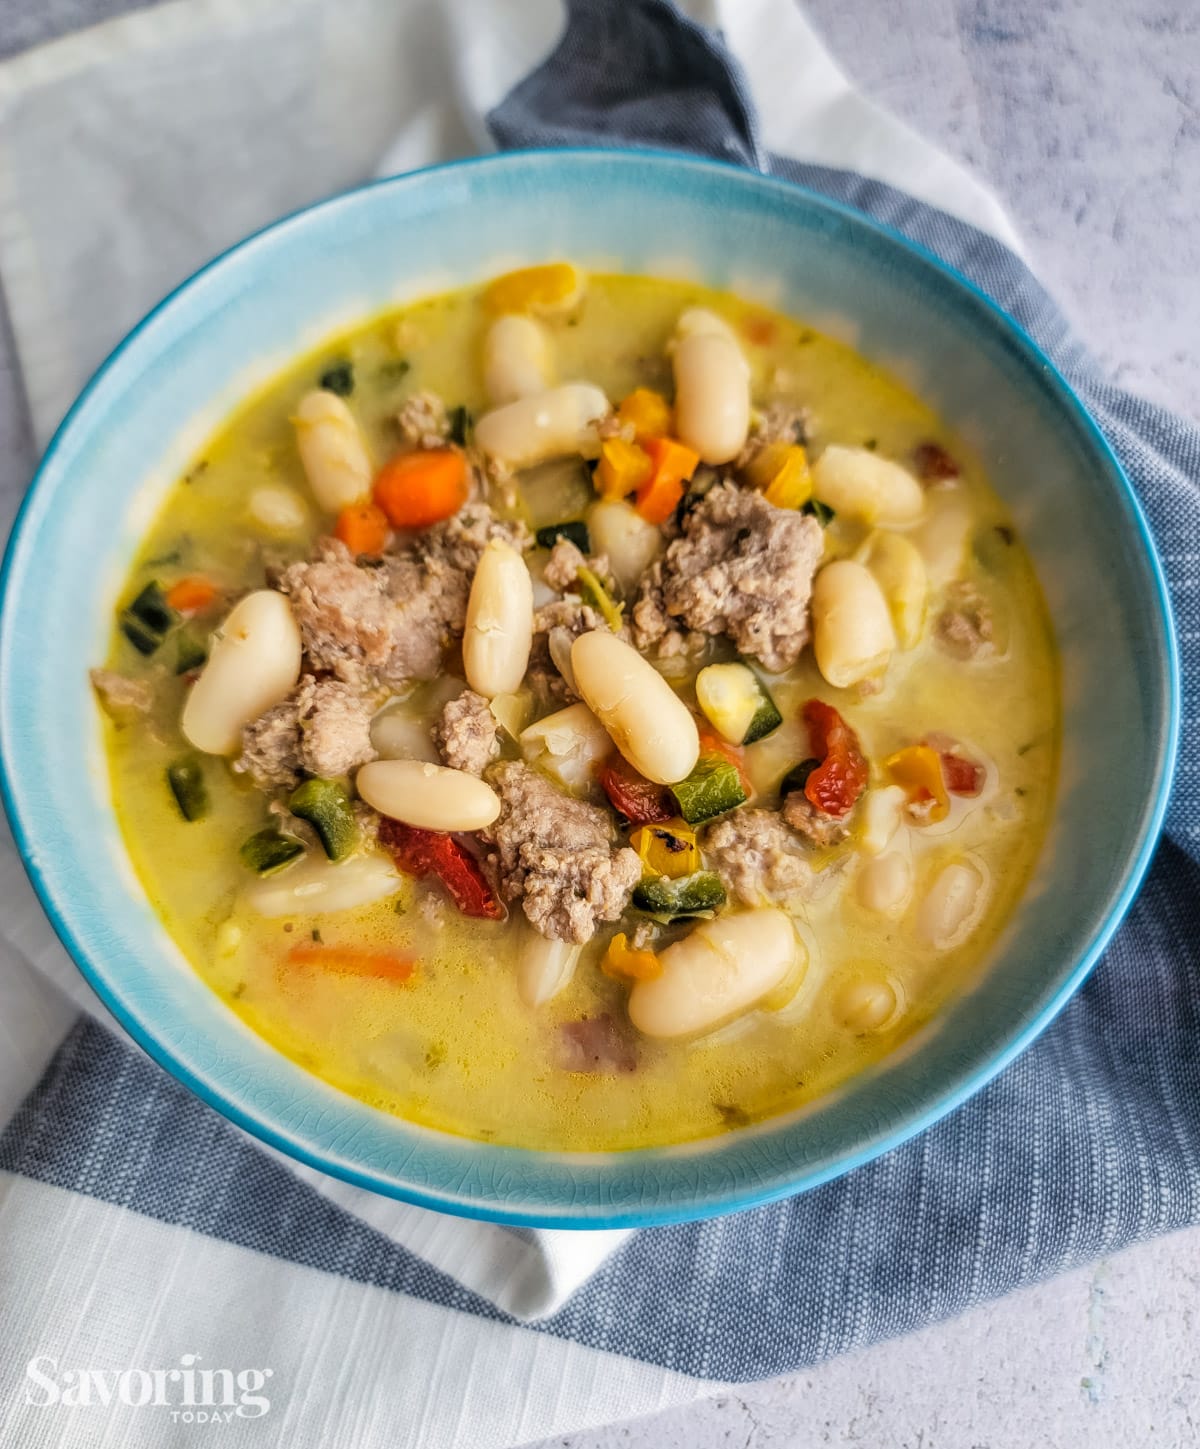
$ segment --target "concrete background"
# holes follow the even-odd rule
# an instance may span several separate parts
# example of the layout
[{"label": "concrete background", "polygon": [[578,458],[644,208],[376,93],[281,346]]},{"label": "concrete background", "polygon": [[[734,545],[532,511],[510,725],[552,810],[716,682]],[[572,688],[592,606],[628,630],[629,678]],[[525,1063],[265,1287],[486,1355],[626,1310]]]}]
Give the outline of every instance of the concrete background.
[{"label": "concrete background", "polygon": [[[843,64],[865,91],[985,176],[1007,202],[1038,268],[1099,354],[1125,384],[1194,417],[1200,410],[1200,0],[808,0],[807,9]],[[1200,1444],[1200,1229],[1144,1246],[924,1332],[774,1383],[763,1384],[649,1419],[548,1441],[541,1449],[805,1449],[818,1444],[876,1449],[1177,1449]],[[141,0],[0,0],[0,56],[139,4]],[[8,340],[0,320],[0,444],[6,468],[27,477],[34,463]]]}]

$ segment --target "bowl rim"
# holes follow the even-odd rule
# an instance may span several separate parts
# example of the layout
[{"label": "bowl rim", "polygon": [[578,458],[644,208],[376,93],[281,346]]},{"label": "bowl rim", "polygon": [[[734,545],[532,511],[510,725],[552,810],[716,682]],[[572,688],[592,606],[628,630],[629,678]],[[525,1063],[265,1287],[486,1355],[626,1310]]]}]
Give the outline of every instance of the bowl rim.
[{"label": "bowl rim", "polygon": [[288,1156],[360,1188],[452,1216],[525,1227],[595,1230],[685,1223],[766,1204],[810,1190],[876,1158],[926,1130],[988,1084],[1046,1029],[1090,974],[1136,897],[1158,844],[1168,805],[1181,731],[1181,684],[1178,645],[1167,581],[1140,500],[1111,445],[1060,370],[1022,326],[976,284],[928,248],[856,208],[805,185],[729,163],[662,149],[578,146],[529,148],[463,158],[365,182],[295,210],[242,237],[182,280],[133,326],[95,369],[49,440],[15,516],[0,567],[0,662],[7,651],[9,599],[15,565],[44,476],[103,378],[184,292],[264,240],[303,225],[312,214],[338,210],[366,193],[403,186],[417,178],[543,163],[664,166],[704,173],[802,202],[903,251],[935,271],[942,285],[971,301],[1014,349],[1025,368],[1040,374],[1043,386],[1102,460],[1135,525],[1137,552],[1152,587],[1166,675],[1152,806],[1142,814],[1138,847],[1099,927],[1054,994],[999,1050],[948,1091],[931,1091],[916,1107],[905,1110],[890,1131],[815,1167],[778,1168],[767,1183],[714,1192],[699,1186],[687,1202],[619,1208],[586,1203],[570,1208],[519,1207],[443,1196],[438,1190],[407,1185],[374,1170],[324,1156],[272,1122],[259,1119],[227,1087],[187,1065],[128,1009],[93,960],[89,946],[67,924],[37,863],[33,830],[22,816],[8,760],[7,714],[0,709],[0,794],[24,869],[55,933],[88,984],[132,1039],[176,1080],[235,1125]]}]

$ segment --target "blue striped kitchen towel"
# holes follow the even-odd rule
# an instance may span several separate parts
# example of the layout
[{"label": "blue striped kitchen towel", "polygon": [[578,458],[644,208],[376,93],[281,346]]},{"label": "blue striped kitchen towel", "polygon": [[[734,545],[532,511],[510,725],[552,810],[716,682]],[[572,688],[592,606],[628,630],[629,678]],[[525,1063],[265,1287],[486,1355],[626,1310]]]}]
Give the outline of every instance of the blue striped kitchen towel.
[{"label": "blue striped kitchen towel", "polygon": [[[124,1041],[81,987],[28,894],[10,846],[0,840],[0,1444],[377,1446],[483,1449],[653,1409],[727,1383],[779,1374],[930,1322],[1153,1234],[1200,1221],[1200,594],[1200,432],[1105,379],[1021,258],[1020,243],[996,201],[958,167],[855,95],[788,0],[594,0],[342,0],[333,26],[320,0],[190,0],[127,17],[0,65],[0,267],[34,432],[43,441],[91,366],[155,297],[238,234],[383,166],[386,172],[491,146],[628,143],[700,152],[800,182],[857,207],[933,249],[996,298],[1058,362],[1106,432],[1143,498],[1169,575],[1186,672],[1185,736],[1167,833],[1142,894],[1093,977],[1046,1035],[983,1092],[917,1140],[808,1195],[712,1222],[603,1236],[526,1233],[443,1219],[350,1189],[267,1153],[187,1093]],[[220,1404],[196,1366],[230,1374]]]}]

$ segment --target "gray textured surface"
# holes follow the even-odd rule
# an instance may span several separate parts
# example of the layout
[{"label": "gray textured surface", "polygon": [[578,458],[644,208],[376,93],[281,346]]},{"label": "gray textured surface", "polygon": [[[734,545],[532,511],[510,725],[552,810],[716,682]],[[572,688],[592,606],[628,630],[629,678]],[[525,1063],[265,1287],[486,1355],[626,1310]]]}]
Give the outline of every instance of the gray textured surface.
[{"label": "gray textured surface", "polygon": [[[811,0],[807,6],[846,69],[870,94],[987,177],[1004,197],[1043,276],[1125,383],[1192,415],[1200,412],[1200,5],[1190,0]],[[548,1441],[559,1449],[779,1449],[784,1446],[855,1445],[862,1449],[1113,1449],[1147,1445],[1168,1449],[1200,1445],[1200,1231],[1141,1248],[904,1340],[790,1378],[640,1422]],[[0,0],[0,55],[137,4],[139,0]],[[10,479],[28,476],[33,461],[6,334],[0,334],[0,465]]]}]

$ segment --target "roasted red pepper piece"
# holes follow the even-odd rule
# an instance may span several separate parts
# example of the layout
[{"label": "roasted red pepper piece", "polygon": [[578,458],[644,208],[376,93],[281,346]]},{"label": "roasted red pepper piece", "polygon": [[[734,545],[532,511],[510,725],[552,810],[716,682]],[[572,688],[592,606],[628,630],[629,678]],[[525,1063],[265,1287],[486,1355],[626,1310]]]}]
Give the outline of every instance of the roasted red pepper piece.
[{"label": "roasted red pepper piece", "polygon": [[952,751],[940,750],[939,755],[943,779],[948,792],[957,796],[974,797],[981,793],[986,777],[985,769],[976,762]]},{"label": "roasted red pepper piece", "polygon": [[804,707],[803,716],[809,730],[810,754],[821,762],[809,775],[804,787],[805,796],[816,809],[833,818],[842,818],[849,813],[867,785],[869,772],[857,737],[836,708],[818,699],[811,699]]},{"label": "roasted red pepper piece", "polygon": [[614,809],[631,822],[637,824],[664,823],[676,817],[677,812],[673,798],[668,788],[648,780],[618,753],[614,753],[600,765],[598,773],[599,782]]},{"label": "roasted red pepper piece", "polygon": [[380,842],[392,853],[398,867],[406,873],[420,877],[433,875],[442,883],[457,907],[464,915],[491,920],[503,919],[505,912],[485,878],[477,861],[467,848],[452,835],[415,827],[390,819],[383,819],[379,829]]},{"label": "roasted red pepper piece", "polygon": [[948,482],[959,477],[960,471],[958,463],[941,444],[930,440],[921,443],[914,449],[913,459],[918,475],[922,481],[935,484]]}]

